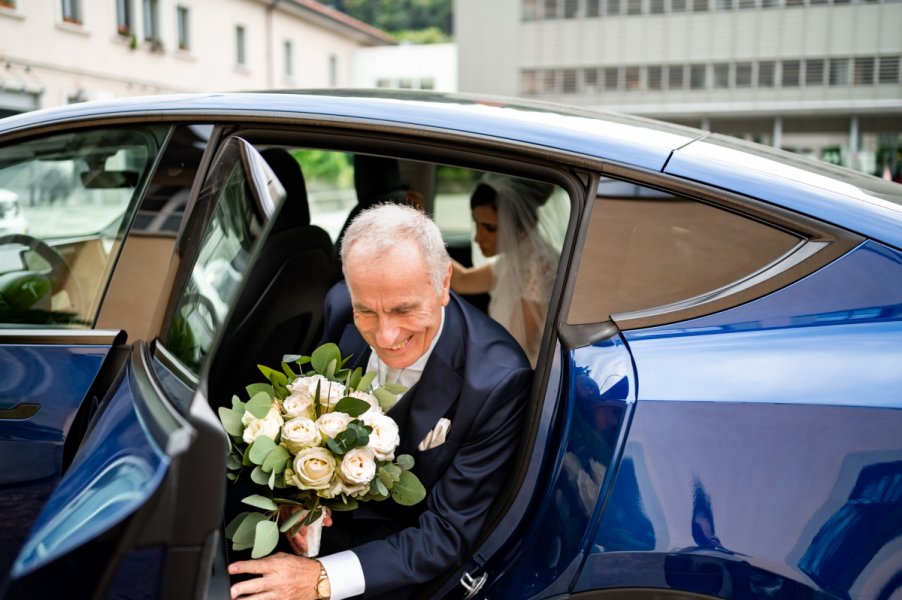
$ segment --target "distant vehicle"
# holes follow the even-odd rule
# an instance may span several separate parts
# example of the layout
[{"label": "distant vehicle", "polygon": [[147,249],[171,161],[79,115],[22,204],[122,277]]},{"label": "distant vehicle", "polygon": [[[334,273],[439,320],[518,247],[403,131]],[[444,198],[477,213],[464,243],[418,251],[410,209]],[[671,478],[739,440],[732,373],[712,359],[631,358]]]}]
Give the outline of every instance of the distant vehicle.
[{"label": "distant vehicle", "polygon": [[[417,92],[333,91],[209,94],[82,103],[0,120],[0,180],[41,189],[27,174],[57,171],[64,181],[27,229],[0,236],[0,598],[226,598],[229,584],[223,529],[227,440],[215,412],[257,378],[256,363],[276,364],[284,353],[308,353],[320,339],[323,295],[339,279],[334,232],[352,207],[322,199],[352,197],[354,156],[397,159],[404,185],[419,192],[445,234],[451,255],[467,265],[476,259],[469,233],[469,186],[487,171],[551,183],[566,210],[560,233],[560,259],[517,463],[471,556],[420,589],[421,598],[691,599],[729,598],[899,600],[902,589],[902,186],[744,141],[634,117],[507,99]],[[3,228],[13,228],[16,197],[0,191]],[[299,169],[280,170],[267,156],[280,148],[294,157]]]}]

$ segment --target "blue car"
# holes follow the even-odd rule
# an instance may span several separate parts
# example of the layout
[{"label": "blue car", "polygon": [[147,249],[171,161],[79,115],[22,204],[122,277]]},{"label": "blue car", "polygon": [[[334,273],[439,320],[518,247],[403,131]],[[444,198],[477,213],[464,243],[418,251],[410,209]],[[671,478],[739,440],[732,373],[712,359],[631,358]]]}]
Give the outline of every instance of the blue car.
[{"label": "blue car", "polygon": [[[342,277],[336,250],[346,219],[374,198],[415,197],[440,225],[452,256],[466,266],[484,261],[473,241],[469,194],[485,172],[552,184],[560,252],[516,464],[469,559],[421,588],[419,598],[652,600],[731,598],[897,600],[902,597],[902,186],[736,139],[638,118],[506,99],[413,92],[329,91],[165,96],[79,104],[0,119],[0,191],[16,200],[24,223],[0,239],[0,598],[227,598],[229,550],[223,541],[228,440],[215,411],[257,378],[256,363],[277,364],[284,353],[308,354],[320,340],[324,294]],[[486,296],[465,297],[485,310]]]}]

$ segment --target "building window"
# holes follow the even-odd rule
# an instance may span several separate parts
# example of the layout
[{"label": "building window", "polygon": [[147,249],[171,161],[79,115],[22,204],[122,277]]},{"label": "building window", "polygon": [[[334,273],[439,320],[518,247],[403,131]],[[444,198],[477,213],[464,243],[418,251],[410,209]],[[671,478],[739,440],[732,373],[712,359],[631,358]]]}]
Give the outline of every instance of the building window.
[{"label": "building window", "polygon": [[586,0],[586,16],[590,18],[598,18],[601,14],[601,0]]},{"label": "building window", "polygon": [[781,87],[799,87],[801,80],[801,61],[797,60],[784,60],[781,64]]},{"label": "building window", "polygon": [[177,43],[179,49],[185,51],[190,50],[190,27],[189,10],[187,7],[179,6],[176,8],[177,14]]},{"label": "building window", "polygon": [[245,27],[238,24],[235,28],[235,47],[236,53],[235,55],[236,65],[241,66],[246,66],[246,38]]},{"label": "building window", "polygon": [[650,14],[663,14],[665,11],[665,0],[650,0],[649,9]]},{"label": "building window", "polygon": [[689,66],[689,83],[690,89],[704,89],[706,85],[706,65],[702,64],[693,64]]},{"label": "building window", "polygon": [[119,35],[128,36],[134,32],[133,0],[117,0],[117,32]]},{"label": "building window", "polygon": [[636,66],[631,66],[624,69],[625,90],[630,91],[636,91],[641,89],[641,76],[640,67]]},{"label": "building window", "polygon": [[144,39],[151,42],[160,40],[159,15],[159,4],[158,0],[143,0],[143,23]]},{"label": "building window", "polygon": [[730,63],[716,63],[712,65],[712,87],[717,89],[730,88]]},{"label": "building window", "polygon": [[628,15],[641,15],[643,12],[643,0],[627,0],[626,11]]},{"label": "building window", "polygon": [[663,66],[649,66],[646,71],[647,75],[647,90],[659,90],[663,89]]},{"label": "building window", "polygon": [[761,61],[758,65],[758,87],[774,87],[776,79],[775,78],[775,61]]},{"label": "building window", "polygon": [[805,0],[785,0],[785,6],[788,7],[793,7],[804,6],[805,2]]},{"label": "building window", "polygon": [[671,6],[670,11],[674,13],[686,12],[687,8],[687,0],[671,0],[670,4]]},{"label": "building window", "polygon": [[376,85],[377,88],[390,88],[391,86],[391,80],[389,79],[382,78],[377,80]]},{"label": "building window", "polygon": [[899,83],[900,61],[900,56],[882,56],[878,58],[878,83]]},{"label": "building window", "polygon": [[541,17],[541,7],[540,0],[524,0],[523,5],[523,15],[522,17],[524,21],[530,21],[539,20]]},{"label": "building window", "polygon": [[401,78],[398,82],[398,89],[413,89],[413,81],[409,78]]},{"label": "building window", "polygon": [[779,0],[761,0],[761,7],[764,8],[770,8],[777,7],[781,4]]},{"label": "building window", "polygon": [[732,10],[734,7],[734,0],[715,0],[715,10]]},{"label": "building window", "polygon": [[692,12],[705,12],[709,10],[709,0],[692,0]]},{"label": "building window", "polygon": [[614,91],[619,89],[620,71],[620,67],[605,67],[603,71],[604,77],[604,90]]},{"label": "building window", "polygon": [[580,17],[578,8],[579,4],[578,0],[564,0],[564,15],[563,15],[565,19],[572,19]]},{"label": "building window", "polygon": [[831,86],[844,85],[848,85],[851,79],[850,74],[850,60],[847,58],[831,58],[829,64],[829,83]]},{"label": "building window", "polygon": [[824,84],[825,68],[825,59],[806,59],[804,64],[805,68],[805,86],[816,86]]},{"label": "building window", "polygon": [[593,92],[597,90],[599,81],[598,76],[598,68],[587,68],[583,70],[583,84],[587,91]]},{"label": "building window", "polygon": [[525,70],[521,72],[521,90],[524,95],[531,96],[538,94],[538,80],[536,70]]},{"label": "building window", "polygon": [[854,59],[853,72],[853,83],[856,85],[870,85],[874,83],[875,67],[875,61],[874,57],[859,57]]},{"label": "building window", "polygon": [[564,69],[562,72],[562,92],[568,94],[572,94],[577,92],[577,69]]},{"label": "building window", "polygon": [[553,93],[557,92],[557,71],[550,69],[546,69],[541,72],[541,93]]},{"label": "building window", "polygon": [[328,68],[329,74],[329,87],[337,87],[338,83],[338,56],[332,53],[329,57],[329,64]]},{"label": "building window", "polygon": [[667,69],[667,88],[673,90],[682,90],[685,86],[685,78],[683,65],[670,65]]},{"label": "building window", "polygon": [[621,14],[621,0],[606,0],[606,15],[612,16],[616,16]]},{"label": "building window", "polygon": [[735,64],[735,88],[748,88],[752,86],[752,76],[753,66],[751,62],[743,62]]},{"label": "building window", "polygon": [[545,0],[545,4],[544,19],[553,19],[557,18],[557,0]]},{"label": "building window", "polygon": [[757,7],[757,0],[738,0],[738,5],[739,9],[753,9]]},{"label": "building window", "polygon": [[422,90],[435,90],[435,85],[433,78],[422,78],[419,83],[419,88]]},{"label": "building window", "polygon": [[283,52],[284,74],[285,78],[290,78],[294,75],[293,68],[293,46],[291,40],[285,40],[283,44]]},{"label": "building window", "polygon": [[83,23],[82,19],[83,19],[80,0],[62,0],[61,4],[62,10],[62,20],[67,23],[79,25]]}]

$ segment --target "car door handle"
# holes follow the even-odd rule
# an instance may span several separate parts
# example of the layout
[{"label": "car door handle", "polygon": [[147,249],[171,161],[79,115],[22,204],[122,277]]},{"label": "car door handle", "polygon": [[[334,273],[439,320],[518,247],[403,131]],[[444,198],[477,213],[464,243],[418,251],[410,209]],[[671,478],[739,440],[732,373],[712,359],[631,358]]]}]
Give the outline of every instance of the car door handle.
[{"label": "car door handle", "polygon": [[34,403],[22,403],[10,408],[0,408],[0,420],[22,420],[27,419],[37,413],[41,405]]}]

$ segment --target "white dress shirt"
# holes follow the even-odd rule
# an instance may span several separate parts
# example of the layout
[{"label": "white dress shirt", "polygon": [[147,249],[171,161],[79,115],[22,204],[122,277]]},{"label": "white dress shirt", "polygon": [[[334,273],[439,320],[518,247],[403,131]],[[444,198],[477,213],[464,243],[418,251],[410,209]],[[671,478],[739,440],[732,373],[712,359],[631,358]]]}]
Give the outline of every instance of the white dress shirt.
[{"label": "white dress shirt", "polygon": [[[342,600],[365,593],[365,579],[361,564],[356,554],[351,549],[330,555],[318,558],[328,576],[331,593],[330,600]],[[390,369],[378,356],[372,348],[365,372],[377,371],[376,385],[381,386],[387,382],[401,384],[409,389],[419,381],[426,364],[442,333],[445,319],[444,306],[442,310],[440,327],[427,351],[411,365],[402,369]]]}]

